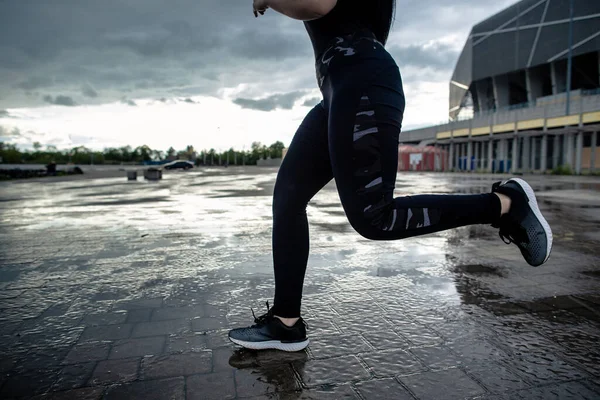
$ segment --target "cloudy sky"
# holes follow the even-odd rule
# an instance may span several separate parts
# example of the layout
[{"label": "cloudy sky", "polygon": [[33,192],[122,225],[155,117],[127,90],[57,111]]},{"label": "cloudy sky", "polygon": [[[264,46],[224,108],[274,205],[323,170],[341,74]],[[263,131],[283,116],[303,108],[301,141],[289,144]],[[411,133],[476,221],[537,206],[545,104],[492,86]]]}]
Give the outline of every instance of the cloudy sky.
[{"label": "cloudy sky", "polygon": [[[268,144],[280,139],[287,145],[305,114],[320,100],[314,75],[312,49],[302,23],[271,12],[256,20],[252,13],[252,0],[0,0],[0,141],[16,143],[25,148],[35,141],[64,148],[82,145],[99,149],[110,146],[143,145],[164,150],[171,146],[180,149],[191,143],[197,148],[242,149],[256,140]],[[447,119],[449,78],[472,25],[515,2],[511,0],[398,0],[396,21],[387,47],[401,68],[407,99],[404,129],[434,124]]]}]

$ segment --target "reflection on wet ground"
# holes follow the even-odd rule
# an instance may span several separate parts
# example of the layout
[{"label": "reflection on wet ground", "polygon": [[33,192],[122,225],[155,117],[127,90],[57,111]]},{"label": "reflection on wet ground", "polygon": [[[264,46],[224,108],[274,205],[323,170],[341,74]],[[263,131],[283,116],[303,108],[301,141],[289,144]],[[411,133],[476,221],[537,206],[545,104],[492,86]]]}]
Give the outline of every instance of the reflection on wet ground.
[{"label": "reflection on wet ground", "polygon": [[[540,205],[555,233],[555,247],[550,262],[541,268],[527,267],[515,247],[504,245],[490,226],[475,226],[397,242],[371,242],[358,236],[347,223],[333,184],[328,185],[308,207],[312,251],[305,285],[304,314],[310,327],[311,346],[304,352],[292,354],[240,350],[227,341],[227,329],[252,323],[250,308],[259,309],[272,297],[271,224],[271,199],[276,169],[230,168],[166,174],[163,182],[126,182],[125,177],[92,180],[3,183],[0,192],[0,398],[66,398],[89,399],[141,398],[204,399],[252,398],[303,399],[478,399],[600,399],[600,230],[600,182],[591,178],[555,177],[526,177],[539,192]],[[437,193],[476,193],[488,191],[497,177],[472,175],[407,174],[398,176],[398,194]]]}]

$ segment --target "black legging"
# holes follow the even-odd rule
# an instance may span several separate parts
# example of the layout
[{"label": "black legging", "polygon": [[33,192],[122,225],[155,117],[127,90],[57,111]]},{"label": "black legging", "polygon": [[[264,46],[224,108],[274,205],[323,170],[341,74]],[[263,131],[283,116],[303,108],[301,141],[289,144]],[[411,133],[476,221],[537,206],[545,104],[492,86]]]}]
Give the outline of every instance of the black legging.
[{"label": "black legging", "polygon": [[302,289],[309,251],[309,236],[306,206],[313,196],[333,178],[349,222],[356,231],[366,238],[376,240],[393,240],[426,234],[466,225],[492,223],[500,216],[501,206],[498,197],[492,194],[470,195],[424,195],[393,198],[398,162],[398,144],[405,102],[401,79],[397,65],[381,44],[371,38],[360,36],[342,38],[317,61],[317,76],[324,101],[310,111],[296,133],[278,173],[273,200],[273,248],[275,279],[274,311],[277,316],[292,318],[300,316]]}]

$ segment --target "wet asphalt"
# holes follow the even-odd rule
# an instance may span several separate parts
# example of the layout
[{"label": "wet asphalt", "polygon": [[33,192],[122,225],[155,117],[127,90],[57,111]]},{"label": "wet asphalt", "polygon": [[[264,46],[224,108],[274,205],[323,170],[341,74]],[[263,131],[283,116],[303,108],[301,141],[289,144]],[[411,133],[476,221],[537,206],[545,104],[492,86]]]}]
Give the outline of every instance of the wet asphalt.
[{"label": "wet asphalt", "polygon": [[[546,266],[529,268],[514,245],[505,245],[490,226],[473,226],[395,242],[371,242],[357,235],[348,224],[333,184],[326,186],[308,206],[311,252],[304,291],[303,314],[309,325],[310,346],[304,353],[256,352],[241,350],[227,341],[227,329],[252,324],[251,307],[260,312],[273,294],[271,247],[271,197],[277,170],[273,168],[201,168],[188,172],[168,172],[160,182],[127,181],[125,177],[93,179],[0,182],[0,398],[87,399],[341,399],[600,399],[600,178],[525,176],[538,194],[540,207],[554,231],[555,248]],[[488,192],[499,176],[456,174],[407,173],[397,176],[397,194]]]}]

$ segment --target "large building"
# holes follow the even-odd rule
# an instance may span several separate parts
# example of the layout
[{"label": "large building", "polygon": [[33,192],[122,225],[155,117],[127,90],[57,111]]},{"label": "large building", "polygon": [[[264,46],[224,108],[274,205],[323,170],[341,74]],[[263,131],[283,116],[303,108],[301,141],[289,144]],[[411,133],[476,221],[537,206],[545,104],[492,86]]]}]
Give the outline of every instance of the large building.
[{"label": "large building", "polygon": [[402,144],[429,144],[447,150],[449,157],[444,169],[457,170],[480,170],[509,172],[545,172],[561,166],[570,167],[576,174],[600,168],[600,153],[597,146],[597,133],[600,129],[600,0],[522,0],[473,27],[458,61],[450,82],[449,123],[401,133]]}]

